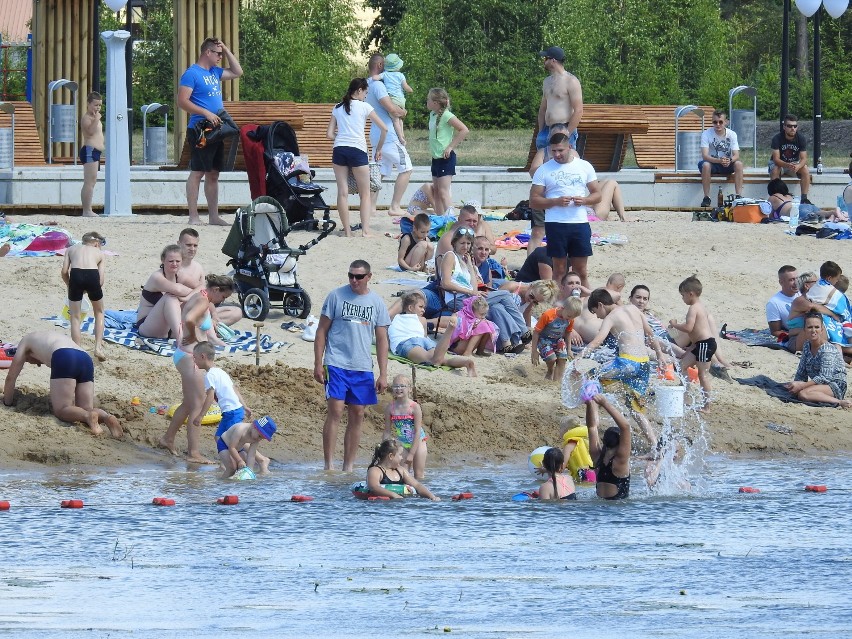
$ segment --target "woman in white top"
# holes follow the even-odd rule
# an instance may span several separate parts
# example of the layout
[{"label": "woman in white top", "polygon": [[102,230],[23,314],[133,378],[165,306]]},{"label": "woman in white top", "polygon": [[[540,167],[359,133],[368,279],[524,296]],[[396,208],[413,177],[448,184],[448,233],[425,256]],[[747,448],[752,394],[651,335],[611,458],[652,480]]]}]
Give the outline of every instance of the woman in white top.
[{"label": "woman in white top", "polygon": [[341,102],[334,107],[328,127],[327,134],[328,139],[334,140],[332,160],[337,187],[337,207],[345,237],[352,237],[352,229],[349,224],[348,191],[348,176],[350,169],[357,184],[360,201],[361,228],[363,237],[370,236],[369,229],[370,216],[372,209],[367,141],[364,132],[367,117],[382,131],[376,147],[376,161],[381,161],[381,150],[387,131],[387,127],[378,116],[372,107],[364,101],[367,93],[368,84],[365,78],[355,78],[351,82]]}]

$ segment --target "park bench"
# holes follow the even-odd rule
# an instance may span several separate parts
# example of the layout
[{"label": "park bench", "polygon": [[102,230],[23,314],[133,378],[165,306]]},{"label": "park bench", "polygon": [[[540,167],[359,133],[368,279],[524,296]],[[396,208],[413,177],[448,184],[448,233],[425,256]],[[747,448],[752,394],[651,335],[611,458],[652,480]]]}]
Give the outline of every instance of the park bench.
[{"label": "park bench", "polygon": [[[628,142],[631,136],[646,133],[649,127],[649,123],[641,107],[633,105],[619,105],[585,104],[578,130],[578,137],[577,149],[583,158],[591,163],[596,171],[614,172],[620,170],[623,164]],[[535,140],[538,133],[537,124],[532,137],[526,166],[522,169],[509,169],[515,171],[528,171],[536,153]]]}]

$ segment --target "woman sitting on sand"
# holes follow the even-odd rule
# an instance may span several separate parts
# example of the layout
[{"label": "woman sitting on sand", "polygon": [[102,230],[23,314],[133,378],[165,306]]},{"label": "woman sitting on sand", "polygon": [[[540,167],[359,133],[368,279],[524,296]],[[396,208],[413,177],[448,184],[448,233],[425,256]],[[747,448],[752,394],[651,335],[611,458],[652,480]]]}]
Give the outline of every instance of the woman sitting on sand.
[{"label": "woman sitting on sand", "polygon": [[847,388],[846,369],[842,354],[839,347],[828,342],[821,314],[815,311],[811,311],[806,314],[804,328],[805,340],[799,365],[793,381],[785,385],[790,392],[799,399],[807,401],[828,403],[848,409],[852,407],[852,401],[844,399]]},{"label": "woman sitting on sand", "polygon": [[180,245],[167,245],[161,254],[161,267],[152,274],[142,288],[135,326],[143,337],[164,338],[175,337],[178,333],[181,317],[181,305],[195,292],[186,286],[177,282],[177,276],[182,264],[182,253]]}]

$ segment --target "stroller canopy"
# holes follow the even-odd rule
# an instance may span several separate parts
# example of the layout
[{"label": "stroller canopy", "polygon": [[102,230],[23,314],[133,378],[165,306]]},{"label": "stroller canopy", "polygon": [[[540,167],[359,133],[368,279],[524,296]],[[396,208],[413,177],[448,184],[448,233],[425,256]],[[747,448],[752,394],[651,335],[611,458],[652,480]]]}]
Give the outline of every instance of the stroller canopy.
[{"label": "stroller canopy", "polygon": [[234,223],[222,248],[223,253],[232,258],[237,258],[240,250],[248,237],[252,244],[257,247],[267,245],[273,240],[277,240],[280,245],[286,246],[285,238],[290,229],[288,220],[283,208],[273,197],[262,196],[236,212]]}]

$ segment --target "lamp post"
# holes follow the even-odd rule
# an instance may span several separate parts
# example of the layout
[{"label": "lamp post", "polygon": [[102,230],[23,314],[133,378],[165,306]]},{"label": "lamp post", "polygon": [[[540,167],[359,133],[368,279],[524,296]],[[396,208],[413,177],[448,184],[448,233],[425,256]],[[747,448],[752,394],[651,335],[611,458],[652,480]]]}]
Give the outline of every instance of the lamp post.
[{"label": "lamp post", "polygon": [[[127,72],[124,55],[127,41],[131,34],[123,30],[102,32],[101,36],[106,44],[107,51],[106,96],[107,111],[106,116],[106,139],[105,192],[104,215],[127,216],[132,214],[130,182],[129,133],[124,119],[128,117],[127,104],[127,92],[125,82]],[[125,6],[127,0],[104,0],[110,9],[117,12]]]},{"label": "lamp post", "polygon": [[[821,16],[819,9],[823,5],[831,17],[836,19],[842,16],[849,6],[849,0],[796,0],[796,6],[803,15],[814,18],[814,30],[813,35],[814,49],[813,72],[813,165],[816,169],[821,163],[821,67],[820,28]],[[781,118],[784,118],[788,85],[785,81],[784,71],[787,65],[782,68],[782,109]],[[785,14],[785,29],[789,28],[789,16]],[[787,54],[787,43],[784,43],[784,54]],[[787,12],[787,5],[790,0],[785,0],[785,12]]]}]

